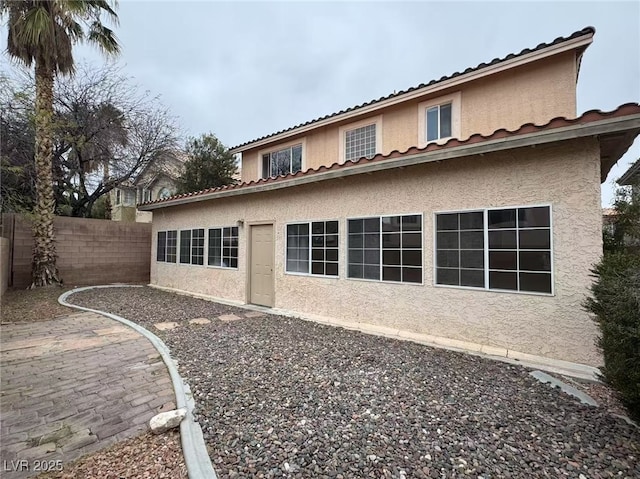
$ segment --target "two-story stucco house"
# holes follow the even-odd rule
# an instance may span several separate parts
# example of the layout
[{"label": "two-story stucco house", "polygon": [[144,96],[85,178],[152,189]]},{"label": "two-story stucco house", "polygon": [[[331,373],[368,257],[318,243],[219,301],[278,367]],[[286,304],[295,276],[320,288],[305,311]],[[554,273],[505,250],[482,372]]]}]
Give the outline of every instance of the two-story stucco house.
[{"label": "two-story stucco house", "polygon": [[204,295],[240,304],[249,303],[343,323],[366,323],[407,336],[419,334],[466,348],[496,354],[522,353],[594,365],[601,363],[595,344],[596,326],[581,307],[591,281],[589,270],[602,253],[600,184],[640,131],[640,105],[628,103],[611,112],[590,111],[576,117],[576,84],[583,54],[592,41],[594,29],[588,28],[571,35],[455,74],[244,143],[231,151],[242,154],[242,184],[148,202],[139,209],[154,212],[151,282],[155,286]]},{"label": "two-story stucco house", "polygon": [[151,222],[153,215],[149,212],[137,210],[137,204],[153,200],[166,198],[175,194],[177,190],[177,179],[181,174],[184,168],[184,163],[187,158],[184,153],[177,151],[167,152],[145,166],[135,177],[132,181],[122,184],[111,191],[110,198],[112,209],[111,219],[115,221],[142,222]]}]

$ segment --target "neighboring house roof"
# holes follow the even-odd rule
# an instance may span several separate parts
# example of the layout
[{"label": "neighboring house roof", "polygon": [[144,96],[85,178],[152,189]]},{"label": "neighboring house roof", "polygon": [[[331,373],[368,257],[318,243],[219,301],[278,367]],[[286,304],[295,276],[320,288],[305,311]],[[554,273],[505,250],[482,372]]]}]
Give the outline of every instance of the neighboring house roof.
[{"label": "neighboring house roof", "polygon": [[620,185],[631,185],[640,182],[640,159],[637,159],[616,182]]},{"label": "neighboring house roof", "polygon": [[640,131],[640,106],[636,103],[627,103],[610,112],[591,110],[574,119],[555,118],[543,125],[528,123],[513,131],[500,129],[489,135],[475,134],[464,140],[452,138],[443,144],[431,143],[422,148],[412,147],[403,152],[395,150],[386,155],[378,154],[370,159],[362,158],[306,170],[281,176],[257,180],[235,185],[229,185],[175,196],[142,204],[139,209],[148,210],[221,197],[281,188],[354,174],[366,173],[385,169],[409,166],[415,164],[448,159],[576,138],[599,136],[601,152],[601,178],[604,182],[610,169],[629,148]]},{"label": "neighboring house roof", "polygon": [[181,174],[184,167],[184,163],[188,160],[188,156],[184,152],[178,151],[170,151],[160,156],[154,161],[147,164],[136,177],[133,181],[133,185],[139,185],[143,184],[148,185],[153,184],[160,176],[164,175],[175,181]]},{"label": "neighboring house roof", "polygon": [[361,110],[375,105],[379,108],[386,105],[382,104],[393,99],[404,101],[403,97],[422,93],[421,91],[454,79],[466,80],[468,76],[475,73],[506,62],[540,52],[543,50],[573,41],[585,36],[588,41],[577,44],[574,48],[581,47],[584,51],[595,33],[595,27],[587,27],[566,37],[559,37],[549,43],[542,43],[534,48],[527,48],[518,53],[512,53],[502,58],[496,58],[488,63],[481,63],[474,67],[470,67],[461,72],[456,72],[450,75],[425,83],[367,102],[327,115],[297,125],[238,145],[230,149],[233,154],[248,149],[247,146],[275,137],[283,135],[287,137],[297,133],[304,127],[314,126],[318,123],[329,120],[333,123],[339,121],[349,113],[357,113]]}]

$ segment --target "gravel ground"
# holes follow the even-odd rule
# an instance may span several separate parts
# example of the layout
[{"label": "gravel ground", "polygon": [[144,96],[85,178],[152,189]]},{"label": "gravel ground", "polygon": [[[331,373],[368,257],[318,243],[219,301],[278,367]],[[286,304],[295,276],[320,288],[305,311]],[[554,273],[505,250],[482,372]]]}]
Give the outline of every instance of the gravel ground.
[{"label": "gravel ground", "polygon": [[[243,314],[245,310],[147,288],[93,290],[72,295],[71,302],[112,312],[142,324],[163,338],[179,363],[180,372],[196,394],[196,418],[202,425],[213,464],[221,478],[236,477],[362,478],[366,477],[425,478],[474,476],[488,478],[569,477],[573,478],[640,477],[640,432],[603,408],[590,408],[530,377],[524,368],[482,358],[273,315],[230,322],[215,320],[219,314]],[[180,327],[159,333],[153,323],[176,320]],[[188,325],[187,319],[207,317],[214,321],[204,326]]]},{"label": "gravel ground", "polygon": [[65,464],[61,472],[52,472],[38,475],[36,479],[93,479],[97,478],[108,479],[150,478],[159,479],[188,479],[181,448],[179,432],[174,430],[162,435],[156,435],[149,433],[117,443],[109,448],[81,458],[73,462]]},{"label": "gravel ground", "polygon": [[10,289],[3,293],[0,308],[1,313],[0,318],[2,322],[22,322],[41,321],[53,319],[60,316],[76,312],[75,310],[60,305],[57,301],[59,296],[70,288],[51,285],[53,286],[44,287],[31,290],[27,289]]}]

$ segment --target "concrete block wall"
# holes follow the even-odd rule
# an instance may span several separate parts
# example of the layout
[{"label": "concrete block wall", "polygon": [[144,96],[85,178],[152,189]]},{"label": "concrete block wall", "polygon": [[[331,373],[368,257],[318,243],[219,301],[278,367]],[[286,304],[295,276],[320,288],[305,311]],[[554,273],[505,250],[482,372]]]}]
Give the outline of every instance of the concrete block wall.
[{"label": "concrete block wall", "polygon": [[7,289],[9,280],[10,270],[10,241],[6,238],[0,237],[0,295],[4,294]]},{"label": "concrete block wall", "polygon": [[[66,286],[104,284],[118,282],[148,282],[150,271],[151,237],[151,225],[142,223],[126,223],[106,220],[64,217],[56,217],[54,221],[54,229],[56,237],[57,264],[61,278]],[[12,287],[20,288],[27,287],[31,281],[31,264],[33,241],[30,221],[23,217],[13,216],[12,238],[13,242]],[[4,215],[3,224],[11,223],[10,215]]]}]

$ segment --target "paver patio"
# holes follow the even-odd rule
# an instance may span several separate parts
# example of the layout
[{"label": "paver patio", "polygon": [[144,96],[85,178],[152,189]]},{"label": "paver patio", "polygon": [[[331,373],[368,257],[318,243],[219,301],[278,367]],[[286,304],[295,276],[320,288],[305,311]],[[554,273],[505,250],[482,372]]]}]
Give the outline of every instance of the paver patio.
[{"label": "paver patio", "polygon": [[2,324],[0,338],[0,465],[3,477],[16,479],[33,475],[36,461],[62,461],[62,465],[85,454],[108,446],[124,438],[136,435],[145,430],[151,417],[160,411],[174,408],[175,397],[168,371],[154,347],[148,340],[133,330],[112,320],[93,313],[78,313],[49,321],[30,323]]}]

